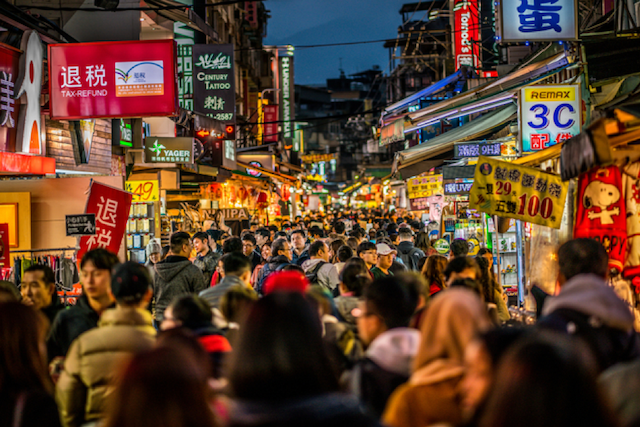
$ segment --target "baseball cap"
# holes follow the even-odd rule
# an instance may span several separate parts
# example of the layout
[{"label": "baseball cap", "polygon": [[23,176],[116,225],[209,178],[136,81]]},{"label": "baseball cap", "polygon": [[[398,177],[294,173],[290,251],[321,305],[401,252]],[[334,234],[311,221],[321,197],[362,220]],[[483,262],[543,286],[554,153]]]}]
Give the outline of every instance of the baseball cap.
[{"label": "baseball cap", "polygon": [[392,253],[396,253],[398,252],[387,245],[386,243],[380,243],[376,245],[377,253],[380,255],[387,255]]},{"label": "baseball cap", "polygon": [[128,303],[135,303],[140,301],[150,287],[151,283],[151,279],[148,271],[146,267],[135,262],[130,261],[121,264],[118,266],[112,276],[111,290],[116,300]]}]

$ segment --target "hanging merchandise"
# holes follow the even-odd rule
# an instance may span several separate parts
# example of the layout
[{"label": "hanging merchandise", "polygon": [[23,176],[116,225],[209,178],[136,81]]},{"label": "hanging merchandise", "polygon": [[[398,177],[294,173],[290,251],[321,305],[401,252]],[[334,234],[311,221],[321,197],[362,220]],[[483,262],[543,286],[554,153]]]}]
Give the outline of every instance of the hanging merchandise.
[{"label": "hanging merchandise", "polygon": [[615,165],[604,168],[595,168],[581,175],[579,180],[574,233],[574,238],[591,238],[600,242],[605,248],[609,255],[609,267],[621,273],[625,263],[627,227],[625,202],[622,191],[621,171]]},{"label": "hanging merchandise", "polygon": [[290,186],[286,184],[283,184],[282,187],[281,192],[281,196],[283,200],[284,201],[288,201],[290,198],[291,193],[290,192]]},{"label": "hanging merchandise", "polygon": [[636,162],[626,166],[623,170],[624,174],[623,176],[625,187],[626,217],[627,233],[627,247],[628,251],[624,267],[624,276],[629,277],[640,276],[640,162]]},{"label": "hanging merchandise", "polygon": [[245,187],[241,185],[238,191],[238,197],[240,201],[240,202],[244,203],[246,200],[248,196],[248,193]]},{"label": "hanging merchandise", "polygon": [[259,209],[264,209],[268,207],[269,206],[268,197],[266,193],[264,192],[259,192],[257,198],[256,203],[256,207]]}]

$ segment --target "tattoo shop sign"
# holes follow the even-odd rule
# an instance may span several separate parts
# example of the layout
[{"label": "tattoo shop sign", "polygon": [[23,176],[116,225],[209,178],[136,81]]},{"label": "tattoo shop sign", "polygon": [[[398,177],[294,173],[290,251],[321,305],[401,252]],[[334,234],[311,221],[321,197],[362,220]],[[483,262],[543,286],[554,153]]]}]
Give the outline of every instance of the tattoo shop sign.
[{"label": "tattoo shop sign", "polygon": [[509,42],[560,41],[577,40],[578,36],[577,0],[503,0],[498,2],[498,18],[496,22],[497,32],[501,36],[500,42]]},{"label": "tattoo shop sign", "polygon": [[560,228],[569,183],[562,182],[560,176],[482,156],[479,159],[476,167],[473,186],[470,192],[470,207],[489,214],[518,219],[528,222],[555,228]]},{"label": "tattoo shop sign", "polygon": [[225,123],[235,123],[235,83],[234,44],[195,44],[193,48],[194,80],[194,111],[208,116]]},{"label": "tattoo shop sign", "polygon": [[77,257],[80,260],[87,251],[98,248],[103,248],[117,254],[124,236],[133,195],[122,190],[93,181],[92,182],[89,191],[89,195],[85,210],[85,214],[95,214],[95,234],[91,236],[85,236],[81,237]]}]

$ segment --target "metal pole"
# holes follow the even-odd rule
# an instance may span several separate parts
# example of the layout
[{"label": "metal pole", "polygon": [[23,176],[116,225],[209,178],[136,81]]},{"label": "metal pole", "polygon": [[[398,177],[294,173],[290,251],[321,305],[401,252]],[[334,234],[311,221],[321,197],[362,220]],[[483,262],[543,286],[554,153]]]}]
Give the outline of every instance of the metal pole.
[{"label": "metal pole", "polygon": [[524,249],[524,230],[522,221],[517,220],[516,225],[516,234],[517,252],[516,256],[517,262],[518,295],[519,306],[522,306],[524,302],[525,290],[525,272]]}]

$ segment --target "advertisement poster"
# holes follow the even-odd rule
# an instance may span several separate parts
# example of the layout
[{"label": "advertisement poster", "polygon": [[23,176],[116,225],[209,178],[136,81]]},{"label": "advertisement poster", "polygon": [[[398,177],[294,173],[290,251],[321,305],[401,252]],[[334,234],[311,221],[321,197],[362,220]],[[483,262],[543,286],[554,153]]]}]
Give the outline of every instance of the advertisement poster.
[{"label": "advertisement poster", "polygon": [[98,248],[104,248],[116,254],[119,252],[120,246],[126,229],[127,221],[132,200],[132,194],[119,189],[92,181],[86,206],[85,213],[90,214],[95,214],[96,226],[95,235],[91,236],[84,236],[80,238],[79,248],[76,259],[81,260],[83,255],[90,250]]},{"label": "advertisement poster", "polygon": [[498,3],[500,14],[497,24],[498,33],[502,35],[502,42],[513,42],[560,41],[576,40],[578,36],[578,13],[576,0],[551,0],[537,1],[502,1]]},{"label": "advertisement poster", "polygon": [[560,176],[482,156],[478,159],[473,186],[470,192],[470,207],[489,214],[504,217],[517,219],[554,228],[560,228],[568,187],[568,182],[562,182]]},{"label": "advertisement poster", "polygon": [[407,191],[409,199],[413,199],[426,197],[430,197],[434,195],[443,193],[443,175],[433,175],[429,176],[417,177],[407,180]]},{"label": "advertisement poster", "polygon": [[144,181],[140,180],[134,181],[125,181],[125,191],[133,194],[132,202],[155,202],[160,200],[159,193],[159,182],[156,180],[148,180]]},{"label": "advertisement poster", "polygon": [[6,223],[2,223],[0,226],[0,268],[10,268],[10,250],[9,229],[9,225]]},{"label": "advertisement poster", "polygon": [[195,44],[193,48],[193,92],[194,111],[206,115],[224,123],[234,124],[236,120],[235,115],[236,102],[235,83],[234,44]]},{"label": "advertisement poster", "polygon": [[455,23],[454,40],[455,44],[454,46],[456,66],[456,71],[462,66],[477,67],[479,63],[479,53],[481,40],[479,34],[479,15],[478,0],[456,0],[454,7],[454,19]]},{"label": "advertisement poster", "polygon": [[51,118],[55,120],[73,120],[95,118],[119,118],[153,116],[169,116],[177,114],[176,46],[174,40],[149,40],[139,41],[53,44],[49,46],[49,62]]},{"label": "advertisement poster", "polygon": [[264,122],[263,127],[264,128],[263,135],[263,143],[278,142],[278,113],[279,107],[275,104],[271,105],[263,105],[263,118]]},{"label": "advertisement poster", "polygon": [[280,118],[282,121],[282,131],[285,144],[285,149],[291,149],[293,144],[294,130],[292,121],[295,117],[295,110],[294,106],[295,102],[294,77],[293,64],[293,56],[285,55],[279,57],[279,67],[280,89]]}]

